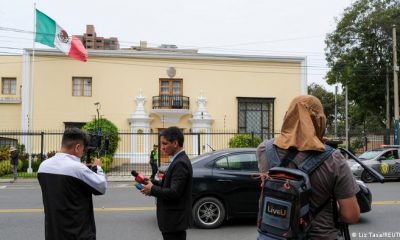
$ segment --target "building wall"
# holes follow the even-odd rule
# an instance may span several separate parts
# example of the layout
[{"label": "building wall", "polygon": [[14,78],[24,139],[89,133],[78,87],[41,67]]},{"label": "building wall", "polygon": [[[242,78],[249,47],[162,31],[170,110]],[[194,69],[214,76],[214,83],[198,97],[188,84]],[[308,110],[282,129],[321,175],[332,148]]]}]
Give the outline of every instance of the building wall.
[{"label": "building wall", "polygon": [[20,129],[21,123],[20,115],[21,113],[21,103],[10,103],[9,98],[13,98],[13,102],[21,99],[21,92],[20,87],[22,83],[22,56],[1,56],[0,75],[0,87],[2,87],[2,82],[1,78],[16,78],[16,95],[3,95],[0,89],[0,129],[15,130]]},{"label": "building wall", "polygon": [[[149,114],[152,107],[152,96],[159,96],[159,78],[168,78],[166,71],[170,66],[174,66],[177,72],[175,78],[183,78],[183,95],[190,97],[190,109],[193,114],[197,109],[196,100],[201,90],[208,100],[207,109],[214,121],[213,129],[237,130],[237,117],[238,106],[237,97],[256,97],[275,98],[275,131],[279,131],[286,110],[292,98],[297,95],[301,94],[301,62],[243,61],[195,60],[191,59],[131,58],[102,57],[90,56],[88,62],[84,63],[61,56],[49,56],[35,55],[35,61],[33,130],[64,129],[64,122],[87,122],[94,118],[96,111],[95,102],[101,102],[100,114],[115,123],[120,130],[129,130],[128,118],[136,110],[135,97],[142,91],[147,100],[145,107]],[[78,97],[72,96],[72,77],[92,77],[92,97]],[[187,129],[191,128],[190,116],[184,116],[178,124],[163,123],[161,117],[151,113],[153,120],[150,125],[153,130],[174,125]],[[9,123],[19,123],[6,128],[19,126],[21,121],[15,113],[20,111],[20,105],[15,105],[7,117]],[[13,73],[21,80],[21,56],[18,64],[11,65],[8,73],[0,68],[0,76]],[[1,57],[1,61],[10,61]],[[2,104],[0,112],[5,108]]]}]

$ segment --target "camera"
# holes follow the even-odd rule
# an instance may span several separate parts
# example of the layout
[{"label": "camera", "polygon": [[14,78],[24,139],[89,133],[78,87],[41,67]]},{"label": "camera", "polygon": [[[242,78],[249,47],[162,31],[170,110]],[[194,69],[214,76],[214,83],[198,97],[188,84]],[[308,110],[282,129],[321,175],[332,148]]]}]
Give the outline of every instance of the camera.
[{"label": "camera", "polygon": [[103,139],[103,137],[101,133],[102,132],[98,133],[89,132],[87,135],[88,141],[88,143],[86,147],[86,157],[85,161],[87,166],[94,171],[96,170],[96,166],[93,166],[89,163],[91,163],[91,158],[95,153],[95,157],[100,157],[100,155],[107,151],[109,147],[109,139],[107,138]]},{"label": "camera", "polygon": [[100,134],[90,133],[88,135],[88,139],[87,150],[89,151],[93,151],[93,152],[99,149],[100,149],[101,145],[102,137]]}]

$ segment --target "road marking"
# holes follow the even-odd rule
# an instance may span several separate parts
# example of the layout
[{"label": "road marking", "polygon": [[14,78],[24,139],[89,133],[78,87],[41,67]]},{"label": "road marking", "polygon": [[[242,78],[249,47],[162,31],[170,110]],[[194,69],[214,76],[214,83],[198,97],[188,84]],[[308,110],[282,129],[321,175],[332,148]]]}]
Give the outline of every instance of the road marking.
[{"label": "road marking", "polygon": [[4,186],[0,186],[0,189],[4,189],[8,186],[5,185]]},{"label": "road marking", "polygon": [[95,208],[94,211],[99,212],[106,212],[123,211],[153,211],[157,209],[154,207],[128,207],[126,208]]},{"label": "road marking", "polygon": [[372,202],[372,205],[395,205],[400,204],[400,200],[392,200],[390,201],[376,201]]},{"label": "road marking", "polygon": [[[94,208],[95,213],[96,212],[117,212],[136,211],[154,211],[157,209],[154,207],[122,207],[120,208]],[[0,209],[0,213],[42,213],[43,209],[38,208],[36,209]],[[390,201],[376,201],[372,202],[372,205],[398,205],[400,204],[400,200],[392,200]]]},{"label": "road marking", "polygon": [[[154,211],[157,209],[154,207],[126,207],[124,208],[94,208],[94,211],[97,212],[109,212],[128,211]],[[0,209],[0,213],[42,213],[43,211],[43,209],[38,208],[36,209]]]},{"label": "road marking", "polygon": [[43,209],[0,209],[0,213],[34,213],[43,212]]}]

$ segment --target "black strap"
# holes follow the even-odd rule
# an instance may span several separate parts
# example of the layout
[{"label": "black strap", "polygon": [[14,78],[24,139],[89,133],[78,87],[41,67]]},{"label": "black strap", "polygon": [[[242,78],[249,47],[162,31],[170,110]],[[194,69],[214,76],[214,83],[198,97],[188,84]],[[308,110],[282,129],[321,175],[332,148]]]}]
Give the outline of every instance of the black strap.
[{"label": "black strap", "polygon": [[[287,153],[281,161],[280,167],[288,167],[289,163],[291,163],[295,157],[296,157],[298,153],[297,149],[291,147],[291,148],[288,149]],[[275,149],[276,151],[276,148]]]},{"label": "black strap", "polygon": [[317,168],[321,166],[326,159],[335,151],[335,149],[327,145],[325,145],[325,150],[323,153],[317,152],[313,152],[304,160],[297,166],[298,169],[304,172],[309,175],[311,175]]},{"label": "black strap", "polygon": [[309,155],[301,163],[297,164],[294,160],[298,152],[296,149],[291,147],[288,152],[285,156],[283,160],[280,159],[276,147],[273,143],[275,139],[271,139],[266,142],[266,157],[268,162],[269,168],[276,166],[280,166],[287,167],[289,163],[293,161],[298,169],[304,172],[309,175],[319,167],[323,164],[323,162],[336,150],[328,145],[325,145],[325,152],[310,151]]}]

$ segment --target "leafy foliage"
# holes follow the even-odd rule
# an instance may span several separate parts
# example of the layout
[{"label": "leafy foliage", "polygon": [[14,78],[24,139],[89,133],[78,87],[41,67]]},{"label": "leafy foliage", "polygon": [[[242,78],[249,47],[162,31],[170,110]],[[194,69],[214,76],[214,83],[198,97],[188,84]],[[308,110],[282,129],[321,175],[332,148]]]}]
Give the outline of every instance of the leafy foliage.
[{"label": "leafy foliage", "polygon": [[[324,112],[327,118],[327,127],[329,128],[334,125],[335,117],[335,94],[331,92],[329,92],[322,86],[315,83],[312,83],[312,84],[308,86],[308,93],[318,98],[321,102],[324,108]],[[340,104],[338,104],[344,102],[343,100],[343,96],[339,94],[338,96],[337,94],[337,102],[338,112],[337,116],[339,117],[342,116],[341,112],[344,112],[343,107],[344,109],[344,105]]]},{"label": "leafy foliage", "polygon": [[113,158],[111,156],[105,155],[107,156],[103,156],[101,157],[102,165],[102,169],[106,172],[108,172],[111,165],[113,161]]},{"label": "leafy foliage", "polygon": [[[101,142],[101,146],[98,152],[99,156],[102,161],[102,167],[106,173],[109,169],[113,161],[113,156],[116,151],[118,147],[118,143],[120,139],[118,135],[118,130],[116,126],[110,121],[106,119],[102,119],[98,120],[94,120],[85,124],[82,129],[88,133],[101,134],[102,138]],[[109,142],[107,150],[105,147],[106,141],[110,141]]]},{"label": "leafy foliage", "polygon": [[[12,173],[11,162],[8,160],[4,161],[0,161],[0,176],[6,175],[7,174]],[[23,163],[20,159],[18,162],[18,170],[21,170],[23,166]]]},{"label": "leafy foliage", "polygon": [[102,118],[104,119],[96,120],[92,120],[92,121],[85,124],[82,129],[88,133],[101,133],[102,137],[102,139],[101,146],[105,146],[105,140],[108,139],[109,141],[109,146],[108,150],[102,149],[100,152],[100,156],[109,155],[113,156],[117,149],[119,140],[118,131],[117,127],[110,121],[106,119]]},{"label": "leafy foliage", "polygon": [[[344,86],[348,86],[348,97],[350,102],[357,106],[357,118],[364,124],[369,116],[376,116],[380,121],[380,125],[383,126],[386,120],[385,105],[385,86],[387,73],[392,79],[392,68],[390,67],[392,60],[392,24],[400,25],[400,2],[397,0],[358,0],[351,7],[346,9],[342,17],[338,22],[335,31],[327,36],[326,43],[326,57],[330,70],[326,76],[328,84],[333,84],[339,82]],[[398,40],[400,35],[400,31],[396,31]]]},{"label": "leafy foliage", "polygon": [[246,134],[237,134],[229,140],[229,147],[232,148],[248,148],[257,147],[261,142],[262,141],[260,137],[254,135]]}]

